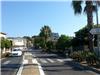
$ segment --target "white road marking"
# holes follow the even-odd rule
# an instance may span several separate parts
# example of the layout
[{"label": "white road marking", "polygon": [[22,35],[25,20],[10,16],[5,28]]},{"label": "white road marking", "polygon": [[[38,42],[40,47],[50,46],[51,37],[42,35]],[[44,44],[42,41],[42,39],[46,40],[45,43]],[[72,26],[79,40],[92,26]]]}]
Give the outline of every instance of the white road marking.
[{"label": "white road marking", "polygon": [[21,75],[23,68],[23,64],[27,61],[24,61],[24,57],[25,59],[24,54],[22,59],[23,61],[16,75]]},{"label": "white road marking", "polygon": [[27,52],[27,53],[24,54],[26,55],[32,55],[32,54]]},{"label": "white road marking", "polygon": [[9,61],[6,61],[2,64],[7,64],[11,61],[7,60]]},{"label": "white road marking", "polygon": [[32,63],[35,64],[37,64],[37,60],[36,59],[32,59]]},{"label": "white road marking", "polygon": [[21,65],[17,73],[17,75],[21,75],[23,69],[23,65]]},{"label": "white road marking", "polygon": [[62,60],[66,61],[72,61],[74,59],[68,58]]},{"label": "white road marking", "polygon": [[31,56],[35,57],[37,56],[33,55]]},{"label": "white road marking", "polygon": [[41,63],[38,63],[38,67],[39,69],[40,75],[45,75],[45,74],[40,64]]},{"label": "white road marking", "polygon": [[44,59],[38,59],[43,63],[49,63]]},{"label": "white road marking", "polygon": [[32,59],[33,64],[36,63],[34,64],[38,64],[39,74],[41,75],[45,75],[45,74],[42,68],[40,63],[35,59]]},{"label": "white road marking", "polygon": [[[34,61],[38,64],[38,68],[40,73],[40,75],[45,75],[45,74],[42,68],[40,63],[35,59],[31,59]],[[43,58],[42,61],[44,61]],[[34,63],[33,62],[33,64],[34,64]]]},{"label": "white road marking", "polygon": [[23,64],[28,64],[28,60],[24,59],[26,60],[23,60]]},{"label": "white road marking", "polygon": [[51,59],[47,58],[47,59],[49,62],[53,63],[55,62]]},{"label": "white road marking", "polygon": [[61,59],[57,59],[57,61],[62,62],[64,61]]}]

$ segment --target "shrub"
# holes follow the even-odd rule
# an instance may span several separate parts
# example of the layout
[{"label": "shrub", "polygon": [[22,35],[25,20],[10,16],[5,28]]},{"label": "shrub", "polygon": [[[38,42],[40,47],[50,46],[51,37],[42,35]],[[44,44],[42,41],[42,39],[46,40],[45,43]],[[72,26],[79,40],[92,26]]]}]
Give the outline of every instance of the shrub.
[{"label": "shrub", "polygon": [[88,52],[88,55],[87,53],[86,58],[87,64],[92,65],[95,63],[96,63],[97,59],[96,54],[93,52]]},{"label": "shrub", "polygon": [[71,57],[77,61],[81,62],[83,59],[83,57],[81,51],[76,52],[76,51],[72,53],[71,52]]},{"label": "shrub", "polygon": [[2,53],[1,58],[7,57],[11,54],[8,52],[3,54]]}]

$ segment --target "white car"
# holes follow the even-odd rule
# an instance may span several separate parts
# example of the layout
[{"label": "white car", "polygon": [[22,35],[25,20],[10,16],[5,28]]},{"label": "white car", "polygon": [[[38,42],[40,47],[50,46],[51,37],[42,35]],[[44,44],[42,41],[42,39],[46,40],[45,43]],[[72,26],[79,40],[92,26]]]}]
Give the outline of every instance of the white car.
[{"label": "white car", "polygon": [[21,49],[13,49],[11,52],[11,56],[21,56],[22,54],[22,53]]}]

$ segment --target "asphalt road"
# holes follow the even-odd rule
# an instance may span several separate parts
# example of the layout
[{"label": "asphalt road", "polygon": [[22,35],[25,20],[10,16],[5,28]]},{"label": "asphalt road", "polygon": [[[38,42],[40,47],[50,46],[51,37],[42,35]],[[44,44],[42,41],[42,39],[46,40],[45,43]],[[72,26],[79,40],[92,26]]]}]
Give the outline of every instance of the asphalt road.
[{"label": "asphalt road", "polygon": [[[40,63],[42,67],[44,72],[45,72],[45,75],[100,75],[100,74],[97,74],[81,66],[77,63],[76,63],[70,58],[65,58],[60,56],[56,54],[50,53],[52,54],[48,53],[44,53],[40,50],[32,49],[34,50],[29,50],[31,51],[27,50],[33,54],[33,58],[36,58],[39,63]],[[1,60],[1,75],[16,75],[17,72],[22,62],[22,57],[8,57],[8,58]]]},{"label": "asphalt road", "polygon": [[31,51],[33,55],[38,61],[41,65],[43,69],[43,70],[45,73],[45,75],[100,75],[93,72],[91,72],[91,71],[84,68],[78,64],[74,62],[71,58],[67,58],[61,57],[55,54],[52,54],[42,53],[41,50],[35,50],[35,49]]},{"label": "asphalt road", "polygon": [[17,72],[21,64],[22,60],[22,56],[20,57],[9,57],[2,60],[1,61],[1,75],[16,75]]}]

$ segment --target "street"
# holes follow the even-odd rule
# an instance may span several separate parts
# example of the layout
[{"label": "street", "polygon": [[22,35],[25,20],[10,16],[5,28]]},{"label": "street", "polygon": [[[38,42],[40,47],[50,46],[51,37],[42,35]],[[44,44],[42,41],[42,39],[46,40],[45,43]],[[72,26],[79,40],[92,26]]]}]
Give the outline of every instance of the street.
[{"label": "street", "polygon": [[[56,55],[58,54],[48,53],[44,53],[40,50],[36,49],[32,49],[27,51],[27,52],[31,53],[33,58],[34,59],[38,59],[36,60],[40,63],[43,70],[45,74],[46,75],[100,75],[98,74],[97,74],[91,71],[87,70],[78,64],[74,62],[73,61],[71,58],[66,58]],[[16,75],[19,68],[20,68],[21,64],[23,61],[22,62],[22,57],[9,57],[7,58],[2,60],[1,63],[1,74],[4,75]]]},{"label": "street", "polygon": [[43,69],[43,70],[45,73],[45,75],[95,75],[95,73],[91,72],[88,70],[86,70],[81,66],[76,63],[73,62],[72,59],[68,58],[61,57],[56,55],[57,54],[53,54],[41,53],[41,50],[33,50],[32,52],[34,57],[36,58],[41,65]]},{"label": "street", "polygon": [[1,75],[16,75],[17,72],[20,66],[22,61],[22,57],[10,57],[6,58],[2,60],[1,61]]}]

